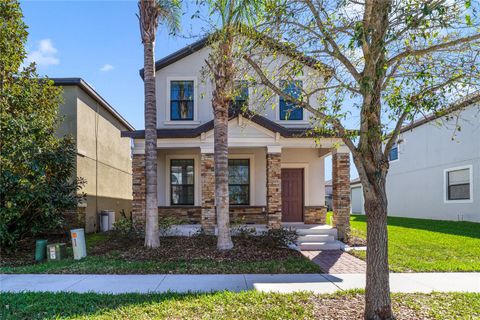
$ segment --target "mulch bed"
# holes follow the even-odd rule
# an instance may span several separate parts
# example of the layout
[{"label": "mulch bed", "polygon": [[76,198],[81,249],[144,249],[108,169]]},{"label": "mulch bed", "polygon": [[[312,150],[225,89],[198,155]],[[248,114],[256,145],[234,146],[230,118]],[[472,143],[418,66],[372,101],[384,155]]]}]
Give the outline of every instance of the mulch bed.
[{"label": "mulch bed", "polygon": [[[159,248],[153,249],[146,249],[143,245],[143,239],[130,240],[124,242],[119,249],[121,249],[120,258],[129,261],[164,261],[187,260],[205,260],[247,262],[273,260],[286,260],[293,257],[302,257],[299,252],[286,248],[274,248],[263,245],[260,240],[254,237],[244,238],[233,237],[234,245],[233,249],[225,252],[216,250],[217,237],[212,236],[200,235],[191,237],[167,237],[161,238],[161,244]],[[108,249],[97,247],[90,253],[97,254],[98,250],[105,252],[114,249],[112,248]]]},{"label": "mulch bed", "polygon": [[[364,306],[365,300],[363,294],[358,293],[353,295],[345,295],[328,297],[320,296],[312,296],[311,301],[314,307],[315,314],[319,320],[329,320],[333,319],[338,320],[363,320]],[[394,299],[392,302],[392,307],[397,320],[408,320],[433,319],[428,316],[428,311],[427,307],[422,310],[414,310],[410,307],[404,304],[403,305],[399,299]]]},{"label": "mulch bed", "polygon": [[352,247],[362,247],[367,245],[367,243],[366,239],[354,236],[350,236],[346,242],[346,244],[347,244]]},{"label": "mulch bed", "polygon": [[[299,252],[286,248],[277,248],[265,245],[256,237],[233,237],[234,246],[232,250],[224,252],[216,250],[217,237],[213,236],[201,235],[189,237],[162,237],[160,247],[155,249],[148,249],[143,246],[145,239],[136,237],[123,237],[113,232],[93,241],[87,241],[87,251],[89,256],[104,256],[113,255],[117,258],[127,261],[154,261],[207,260],[241,262],[249,262],[275,260],[282,261],[303,256]],[[1,252],[0,266],[20,266],[32,264],[34,261],[35,239],[29,237],[19,242],[13,252]],[[71,242],[64,236],[56,235],[52,236],[39,237],[44,239],[48,239],[48,243],[63,242],[67,244],[67,252],[71,246]]]}]

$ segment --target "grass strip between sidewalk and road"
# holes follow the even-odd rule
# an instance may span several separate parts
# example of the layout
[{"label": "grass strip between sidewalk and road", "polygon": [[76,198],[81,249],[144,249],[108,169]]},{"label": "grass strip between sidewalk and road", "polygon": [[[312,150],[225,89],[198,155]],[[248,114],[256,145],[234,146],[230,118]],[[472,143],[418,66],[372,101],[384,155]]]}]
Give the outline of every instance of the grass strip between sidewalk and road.
[{"label": "grass strip between sidewalk and road", "polygon": [[[155,318],[168,319],[312,319],[362,319],[364,300],[362,291],[350,291],[327,295],[317,295],[305,293],[282,294],[248,291],[239,293],[221,292],[206,294],[131,294],[111,295],[88,293],[84,294],[70,293],[2,293],[0,301],[0,319],[96,319],[151,319]],[[393,306],[397,319],[477,319],[480,315],[480,294],[462,293],[435,293],[431,294],[393,294]]]}]

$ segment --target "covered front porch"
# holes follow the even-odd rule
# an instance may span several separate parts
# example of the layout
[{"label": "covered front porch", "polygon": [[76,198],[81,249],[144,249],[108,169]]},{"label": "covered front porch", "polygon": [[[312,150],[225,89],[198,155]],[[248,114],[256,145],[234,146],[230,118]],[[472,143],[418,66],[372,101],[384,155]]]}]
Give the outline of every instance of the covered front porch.
[{"label": "covered front porch", "polygon": [[[230,213],[232,225],[261,225],[271,228],[279,228],[287,224],[326,224],[325,187],[325,157],[332,155],[332,161],[334,226],[338,231],[338,238],[343,239],[349,231],[350,200],[349,181],[350,164],[348,151],[337,138],[327,137],[315,141],[310,137],[282,133],[240,117],[230,120],[229,127],[229,175]],[[215,184],[213,136],[213,129],[192,138],[179,138],[167,137],[171,132],[161,132],[158,141],[158,197],[160,218],[172,217],[184,224],[196,225],[208,234],[214,234],[216,225],[215,202]],[[135,138],[133,162],[133,218],[137,226],[141,228],[144,224],[145,202],[144,140]]]}]

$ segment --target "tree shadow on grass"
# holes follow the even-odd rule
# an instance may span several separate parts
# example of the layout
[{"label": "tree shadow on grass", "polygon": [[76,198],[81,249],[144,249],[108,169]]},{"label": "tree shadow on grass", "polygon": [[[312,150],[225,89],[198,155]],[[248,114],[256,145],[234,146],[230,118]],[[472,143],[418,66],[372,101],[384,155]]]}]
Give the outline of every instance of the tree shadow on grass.
[{"label": "tree shadow on grass", "polygon": [[[480,223],[461,221],[432,220],[428,219],[420,219],[388,216],[388,225],[391,226],[423,230],[427,231],[473,238],[480,239]],[[366,215],[352,215],[350,220],[357,222],[366,222]]]},{"label": "tree shadow on grass", "polygon": [[[308,294],[300,294],[295,304],[289,305],[292,299],[276,294],[272,297],[262,293],[253,291],[234,293],[225,291],[212,293],[162,293],[140,294],[134,293],[126,294],[64,293],[2,293],[0,301],[0,318],[5,320],[14,319],[73,319],[77,318],[100,319],[122,318],[137,319],[149,318],[156,319],[172,318],[176,319],[208,316],[214,316],[220,311],[226,316],[234,314],[242,308],[244,312],[239,313],[239,319],[247,319],[248,312],[260,312],[253,318],[273,312],[271,315],[294,319],[298,317],[303,318],[305,312],[294,306],[308,301]],[[275,302],[279,304],[271,310],[265,309],[261,311],[263,301],[267,306]],[[216,306],[221,308],[216,310]]]}]

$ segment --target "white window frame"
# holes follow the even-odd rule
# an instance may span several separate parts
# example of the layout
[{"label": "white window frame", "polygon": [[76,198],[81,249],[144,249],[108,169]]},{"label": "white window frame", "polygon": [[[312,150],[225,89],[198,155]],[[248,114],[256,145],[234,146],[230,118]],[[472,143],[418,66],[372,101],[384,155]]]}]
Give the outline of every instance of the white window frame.
[{"label": "white window frame", "polygon": [[255,180],[254,182],[255,176],[255,164],[254,160],[255,160],[254,154],[234,154],[236,153],[230,154],[229,152],[228,157],[228,159],[248,159],[250,168],[249,167],[250,175],[250,183],[249,188],[250,192],[249,197],[249,205],[230,205],[233,206],[255,206],[257,202],[257,200],[255,196]]},{"label": "white window frame", "polygon": [[[444,203],[450,204],[461,203],[473,203],[473,165],[463,165],[465,166],[461,166],[444,169],[443,174],[444,185],[443,189],[443,193]],[[469,169],[469,189],[470,199],[458,200],[449,200],[448,197],[448,181],[447,177],[448,173],[452,171],[462,170],[464,169]]]},{"label": "white window frame", "polygon": [[[187,125],[200,124],[200,121],[198,119],[198,108],[199,110],[198,101],[198,81],[196,76],[167,76],[166,97],[167,99],[166,104],[166,108],[165,113],[166,117],[164,123],[166,125],[180,125],[178,126]],[[171,81],[193,81],[194,90],[193,101],[194,105],[193,116],[193,120],[171,120],[170,104],[171,104]]]},{"label": "white window frame", "polygon": [[[280,123],[281,124],[308,124],[309,122],[308,120],[310,116],[306,113],[309,111],[303,108],[302,107],[303,119],[301,120],[281,120],[280,117],[280,95],[277,95],[276,102],[275,118],[276,122]],[[280,85],[281,81],[302,81],[302,91],[305,86],[307,77],[305,76],[299,76],[292,79],[282,79],[278,80],[277,84],[280,89]]]},{"label": "white window frame", "polygon": [[[177,207],[187,207],[200,206],[200,195],[201,189],[199,189],[200,183],[200,159],[198,154],[166,154],[165,173],[165,200],[166,206]],[[171,205],[171,180],[171,161],[176,159],[194,159],[194,205]]]}]

